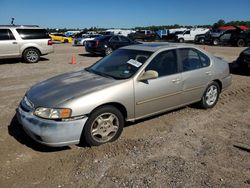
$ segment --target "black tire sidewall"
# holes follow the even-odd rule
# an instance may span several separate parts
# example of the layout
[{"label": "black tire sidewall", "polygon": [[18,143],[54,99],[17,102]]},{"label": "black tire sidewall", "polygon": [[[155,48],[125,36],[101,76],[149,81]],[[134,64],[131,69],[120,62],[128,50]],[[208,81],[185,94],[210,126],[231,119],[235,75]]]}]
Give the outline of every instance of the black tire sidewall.
[{"label": "black tire sidewall", "polygon": [[[40,53],[37,49],[33,48],[30,48],[26,49],[23,53],[23,59],[24,59],[26,63],[37,63],[40,59]],[[31,50],[36,52],[38,57],[36,61],[34,62],[29,61],[26,56],[27,56],[27,54],[30,50],[31,52]]]},{"label": "black tire sidewall", "polygon": [[[245,41],[243,39],[239,39],[237,42],[237,46],[240,47],[244,47],[245,45]],[[241,44],[242,44],[242,45],[241,46]]]},{"label": "black tire sidewall", "polygon": [[[112,142],[118,139],[122,133],[125,122],[124,118],[121,112],[116,108],[112,106],[108,105],[107,106],[103,106],[98,108],[91,113],[87,121],[84,126],[83,132],[81,138],[81,142],[85,142],[90,146],[98,146],[104,144],[108,142]],[[91,134],[91,126],[96,117],[104,113],[112,113],[117,116],[117,117],[119,121],[119,126],[117,131],[114,137],[110,140],[106,142],[99,142],[94,139],[93,138]]]},{"label": "black tire sidewall", "polygon": [[[208,85],[204,93],[200,102],[200,106],[205,109],[212,108],[217,104],[219,98],[220,92],[220,88],[217,82],[214,81]],[[212,85],[216,86],[218,94],[217,95],[216,101],[211,105],[207,104],[206,99],[206,94],[208,90]]]}]

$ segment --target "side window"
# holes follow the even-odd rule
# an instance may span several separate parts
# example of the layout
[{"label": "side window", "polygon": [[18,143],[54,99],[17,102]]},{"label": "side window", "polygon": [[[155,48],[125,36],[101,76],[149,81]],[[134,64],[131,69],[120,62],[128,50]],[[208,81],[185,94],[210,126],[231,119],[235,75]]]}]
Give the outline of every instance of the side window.
[{"label": "side window", "polygon": [[177,59],[176,50],[169,50],[160,53],[154,58],[146,68],[146,70],[154,70],[158,72],[159,76],[160,77],[169,75],[174,74],[178,72]]},{"label": "side window", "polygon": [[26,39],[48,39],[50,38],[47,31],[44,29],[17,29],[17,32],[20,34],[21,38],[25,40]]},{"label": "side window", "polygon": [[14,40],[15,39],[12,33],[9,29],[0,29],[0,40]]},{"label": "side window", "polygon": [[118,36],[115,36],[111,38],[110,41],[111,42],[119,42],[119,40]]},{"label": "side window", "polygon": [[189,48],[181,48],[183,49],[179,49],[180,59],[181,62],[183,67],[183,71],[188,71],[197,69],[205,67],[210,65],[210,61],[208,57],[204,54],[195,49]]},{"label": "side window", "polygon": [[190,31],[186,31],[185,34],[190,34]]},{"label": "side window", "polygon": [[119,36],[119,37],[122,43],[123,42],[130,42],[130,40],[123,36]]}]

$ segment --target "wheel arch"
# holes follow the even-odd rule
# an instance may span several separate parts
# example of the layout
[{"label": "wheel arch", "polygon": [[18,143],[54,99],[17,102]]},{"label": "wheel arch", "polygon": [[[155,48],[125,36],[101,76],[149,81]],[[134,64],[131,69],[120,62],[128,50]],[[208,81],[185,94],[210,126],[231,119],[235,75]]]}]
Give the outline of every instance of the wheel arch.
[{"label": "wheel arch", "polygon": [[127,117],[127,110],[124,105],[120,104],[122,103],[114,102],[108,102],[110,103],[106,103],[98,106],[92,110],[89,114],[90,114],[97,109],[98,109],[104,106],[112,106],[116,108],[121,112],[124,117],[125,121]]},{"label": "wheel arch", "polygon": [[216,79],[212,81],[215,82],[219,85],[219,89],[220,91],[219,92],[223,91],[222,90],[222,82],[220,80]]},{"label": "wheel arch", "polygon": [[22,54],[22,58],[24,56],[24,52],[28,49],[34,49],[38,50],[40,57],[42,54],[39,48],[35,47],[30,47],[32,46],[28,47],[24,49],[23,48]]}]

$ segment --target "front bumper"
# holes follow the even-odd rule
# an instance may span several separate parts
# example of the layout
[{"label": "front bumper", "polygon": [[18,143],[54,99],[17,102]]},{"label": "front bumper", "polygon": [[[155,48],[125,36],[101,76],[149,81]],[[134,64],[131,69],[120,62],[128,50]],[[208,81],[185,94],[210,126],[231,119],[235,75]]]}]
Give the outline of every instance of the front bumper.
[{"label": "front bumper", "polygon": [[23,111],[20,107],[16,110],[17,112],[17,117],[19,122],[23,127],[25,131],[31,138],[40,143],[49,146],[53,147],[66,146],[72,144],[78,144],[80,141],[81,134],[84,126],[87,120],[87,116],[81,119],[68,121],[58,121],[43,119],[36,116],[34,116],[32,112],[27,112]]}]

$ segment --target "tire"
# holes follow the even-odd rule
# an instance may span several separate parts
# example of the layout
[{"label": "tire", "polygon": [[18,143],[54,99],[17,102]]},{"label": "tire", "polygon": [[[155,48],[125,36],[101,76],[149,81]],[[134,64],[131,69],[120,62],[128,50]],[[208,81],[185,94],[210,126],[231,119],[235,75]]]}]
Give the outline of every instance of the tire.
[{"label": "tire", "polygon": [[177,41],[180,43],[184,43],[184,39],[182,38],[181,38]]},{"label": "tire", "polygon": [[200,44],[204,44],[205,43],[205,39],[204,38],[200,38],[199,41]]},{"label": "tire", "polygon": [[63,39],[65,40],[62,42],[67,43],[69,42],[68,39]]},{"label": "tire", "polygon": [[25,61],[25,62],[30,63],[37,63],[40,59],[40,53],[37,49],[33,48],[30,48],[26,49],[23,53],[23,57]]},{"label": "tire", "polygon": [[88,145],[92,146],[96,146],[110,142],[112,142],[118,139],[122,132],[123,128],[125,122],[124,117],[120,111],[116,108],[108,105],[109,106],[103,106],[99,108],[98,108],[91,113],[84,127],[84,128],[81,140],[84,140]]},{"label": "tire", "polygon": [[105,54],[106,56],[112,53],[113,51],[111,47],[107,47],[105,50]]},{"label": "tire", "polygon": [[237,42],[237,46],[240,47],[244,47],[246,44],[244,40],[243,39],[239,39]]},{"label": "tire", "polygon": [[219,39],[214,39],[212,43],[212,44],[216,46],[219,45]]},{"label": "tire", "polygon": [[211,84],[209,84],[205,91],[199,104],[200,104],[201,107],[205,109],[211,108],[215,106],[218,100],[220,92],[220,88],[218,84],[218,83],[213,81]]}]

